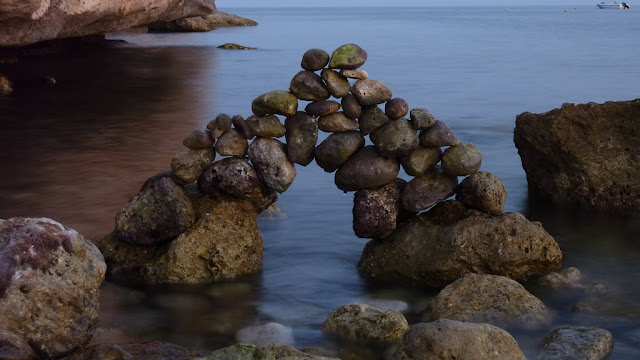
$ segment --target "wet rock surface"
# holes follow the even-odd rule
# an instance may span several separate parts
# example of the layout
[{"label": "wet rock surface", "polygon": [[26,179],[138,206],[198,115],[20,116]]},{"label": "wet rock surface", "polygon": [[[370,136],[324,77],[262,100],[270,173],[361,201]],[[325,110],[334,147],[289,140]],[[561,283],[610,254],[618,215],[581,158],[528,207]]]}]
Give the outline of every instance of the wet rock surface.
[{"label": "wet rock surface", "polygon": [[249,158],[257,171],[261,178],[269,188],[281,193],[285,191],[292,183],[296,175],[296,171],[294,165],[288,158],[285,145],[277,140],[269,138],[257,138],[251,144],[248,152]]},{"label": "wet rock surface", "polygon": [[389,183],[395,180],[399,171],[399,163],[395,160],[383,157],[377,152],[373,146],[366,146],[347,159],[347,160],[337,171],[335,177],[336,186],[340,189],[346,191],[354,191],[362,189],[374,189]]},{"label": "wet rock surface", "polygon": [[383,345],[393,343],[401,339],[404,334],[409,328],[407,321],[401,313],[393,311],[384,311],[366,304],[347,304],[334,311],[323,323],[322,328],[325,332],[344,340],[358,343]]},{"label": "wet rock surface", "polygon": [[374,239],[383,238],[391,234],[395,229],[402,212],[401,196],[403,190],[406,185],[406,181],[401,179],[396,180],[378,189],[370,190],[360,190],[356,192],[354,196],[353,219],[353,227],[355,235],[362,238],[370,238]]},{"label": "wet rock surface", "polygon": [[457,192],[456,199],[467,206],[494,215],[499,215],[503,213],[507,195],[504,185],[498,177],[486,171],[478,171],[469,176],[462,181],[458,187]]},{"label": "wet rock surface", "polygon": [[560,360],[597,360],[606,359],[613,347],[613,338],[610,332],[604,329],[589,327],[567,327],[556,329],[543,340],[543,349],[537,359]]},{"label": "wet rock surface", "polygon": [[358,131],[347,131],[349,132],[335,133],[330,135],[315,148],[315,159],[318,165],[328,172],[332,172],[338,169],[341,165],[345,163],[349,157],[364,146],[365,140],[362,134]]}]

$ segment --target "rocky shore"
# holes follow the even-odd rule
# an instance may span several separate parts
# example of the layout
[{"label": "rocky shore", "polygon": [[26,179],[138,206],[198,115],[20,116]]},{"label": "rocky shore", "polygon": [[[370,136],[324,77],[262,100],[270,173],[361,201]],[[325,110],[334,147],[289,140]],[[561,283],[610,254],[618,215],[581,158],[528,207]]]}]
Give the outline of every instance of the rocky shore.
[{"label": "rocky shore", "polygon": [[[292,77],[289,89],[268,91],[252,100],[250,116],[219,114],[202,129],[195,129],[183,139],[184,149],[167,162],[171,169],[149,178],[138,193],[116,214],[114,230],[107,236],[92,243],[52,220],[16,218],[0,221],[0,339],[0,358],[13,359],[266,359],[451,359],[522,359],[526,357],[508,330],[539,329],[549,325],[554,313],[523,286],[539,282],[537,286],[562,288],[576,284],[571,271],[560,272],[563,257],[559,245],[540,223],[530,221],[520,213],[504,213],[506,191],[499,177],[481,169],[482,155],[475,145],[459,140],[452,130],[423,107],[414,108],[361,68],[367,60],[367,51],[354,44],[344,44],[331,53],[315,48],[303,53],[300,70]],[[383,309],[364,303],[346,304],[333,312],[322,324],[322,331],[340,344],[375,350],[376,355],[349,356],[333,349],[294,349],[291,330],[274,322],[245,329],[236,336],[244,342],[204,355],[177,345],[164,343],[126,344],[103,344],[86,347],[96,328],[98,287],[104,278],[133,287],[151,284],[207,284],[233,280],[262,270],[263,243],[257,223],[257,215],[275,207],[276,198],[291,186],[300,167],[314,162],[333,175],[337,189],[354,193],[353,228],[356,237],[371,239],[364,249],[358,267],[361,275],[377,285],[387,283],[440,291],[420,309]],[[542,359],[605,358],[614,344],[610,333],[603,329],[572,327],[558,329],[540,341]],[[319,145],[319,130],[330,134]],[[409,176],[400,179],[400,168]]]}]

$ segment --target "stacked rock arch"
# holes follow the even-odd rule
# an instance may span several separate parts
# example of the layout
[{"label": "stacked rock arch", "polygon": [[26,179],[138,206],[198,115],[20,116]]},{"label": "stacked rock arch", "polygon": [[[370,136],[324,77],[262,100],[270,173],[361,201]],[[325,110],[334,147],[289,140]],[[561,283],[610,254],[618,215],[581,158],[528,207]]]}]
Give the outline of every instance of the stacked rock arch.
[{"label": "stacked rock arch", "polygon": [[[116,216],[116,229],[98,244],[106,259],[111,277],[155,283],[207,282],[230,279],[260,270],[262,266],[262,240],[254,216],[270,207],[290,186],[296,177],[296,165],[308,166],[313,160],[327,172],[335,172],[335,184],[342,192],[355,191],[353,211],[353,229],[357,237],[374,239],[365,248],[358,268],[368,277],[383,280],[405,280],[429,287],[443,287],[468,272],[489,273],[524,280],[560,268],[561,255],[558,245],[542,228],[516,213],[503,213],[506,191],[500,179],[489,172],[481,171],[482,154],[472,143],[461,142],[446,124],[438,120],[425,108],[410,108],[405,100],[393,97],[391,90],[381,82],[373,79],[361,68],[367,59],[367,52],[355,44],[345,44],[330,54],[320,48],[305,51],[301,61],[302,70],[293,76],[288,90],[273,90],[259,96],[251,102],[252,116],[219,114],[202,129],[195,130],[183,140],[185,148],[171,160],[171,170],[149,179],[142,189]],[[464,236],[452,240],[447,255],[458,257],[451,260],[428,261],[404,257],[406,250],[420,258],[419,252],[379,241],[395,237],[399,224],[423,222],[417,214],[427,209],[440,222],[443,213],[455,213],[447,223],[463,223],[477,228],[460,232],[471,238],[478,237],[473,233],[483,231],[497,240],[484,241],[485,254],[461,243]],[[457,263],[456,268],[431,269],[431,265]],[[490,258],[496,250],[511,256],[496,260]],[[442,205],[442,212],[436,205],[456,194],[456,200]],[[407,181],[399,177],[401,167],[413,179]],[[474,255],[459,254],[459,248],[474,250]],[[414,246],[411,241],[398,240],[395,244]],[[404,264],[418,263],[418,268],[403,269]],[[318,144],[320,131],[330,134]],[[386,245],[398,252],[392,258]],[[226,214],[242,213],[242,220]],[[218,240],[237,237],[221,245]],[[439,233],[459,231],[440,228]],[[299,103],[303,101],[308,102],[302,111]],[[418,248],[429,242],[419,241]]]}]

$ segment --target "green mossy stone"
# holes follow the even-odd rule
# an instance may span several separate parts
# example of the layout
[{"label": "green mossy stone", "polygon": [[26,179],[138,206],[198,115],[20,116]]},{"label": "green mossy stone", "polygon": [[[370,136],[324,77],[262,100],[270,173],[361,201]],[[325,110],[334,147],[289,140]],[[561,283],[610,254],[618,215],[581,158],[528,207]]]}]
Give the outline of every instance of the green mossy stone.
[{"label": "green mossy stone", "polygon": [[275,114],[287,116],[292,116],[296,113],[298,106],[298,100],[296,96],[287,91],[279,90],[274,90],[261,95],[252,101],[252,112],[257,116],[261,117],[266,115]]},{"label": "green mossy stone", "polygon": [[356,69],[364,64],[367,59],[367,52],[361,48],[357,45],[353,44],[347,44],[341,46],[334,51],[331,56],[329,63],[329,68],[334,69]]}]

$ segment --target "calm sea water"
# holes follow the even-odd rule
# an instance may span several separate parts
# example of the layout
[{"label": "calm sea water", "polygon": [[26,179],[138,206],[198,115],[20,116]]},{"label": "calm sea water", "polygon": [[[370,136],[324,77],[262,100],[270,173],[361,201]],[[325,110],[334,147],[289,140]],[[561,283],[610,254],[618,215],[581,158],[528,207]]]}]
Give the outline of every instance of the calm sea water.
[{"label": "calm sea water", "polygon": [[[301,56],[309,47],[331,51],[344,43],[357,43],[370,54],[364,70],[393,89],[394,96],[406,99],[411,107],[424,107],[451,127],[463,141],[473,142],[484,153],[483,168],[501,177],[508,191],[506,211],[517,211],[542,222],[564,250],[564,266],[578,266],[590,280],[607,285],[609,292],[597,301],[603,310],[595,314],[571,313],[571,305],[586,297],[581,291],[535,292],[555,313],[553,326],[534,332],[511,330],[528,356],[533,356],[543,335],[558,326],[583,325],[608,328],[616,341],[612,359],[640,358],[640,220],[578,213],[542,205],[528,198],[526,178],[512,140],[515,116],[524,111],[545,112],[568,102],[585,103],[635,99],[640,93],[639,48],[634,41],[640,34],[640,13],[633,8],[628,11],[600,10],[594,7],[535,7],[385,8],[221,9],[259,21],[258,27],[222,28],[209,33],[181,34],[112,34],[108,37],[128,42],[71,55],[53,55],[0,66],[0,71],[16,73],[16,94],[0,100],[0,219],[15,216],[48,216],[94,239],[111,231],[115,214],[137,191],[147,177],[169,168],[171,156],[181,147],[181,139],[193,129],[202,128],[220,112],[250,116],[250,102],[265,91],[288,88],[291,77],[298,72]],[[356,265],[366,240],[356,238],[351,229],[352,193],[346,195],[333,186],[333,176],[313,164],[298,168],[298,178],[278,202],[288,218],[259,221],[265,245],[264,272],[239,282],[202,288],[129,289],[106,283],[102,291],[100,341],[166,340],[208,351],[231,343],[238,328],[272,320],[293,328],[297,347],[328,345],[319,326],[334,309],[349,302],[377,299],[403,300],[416,310],[431,294],[413,290],[370,287],[357,274]],[[258,48],[251,51],[230,51],[215,48],[226,41]],[[41,82],[44,75],[55,76],[58,85],[48,87]]]}]

